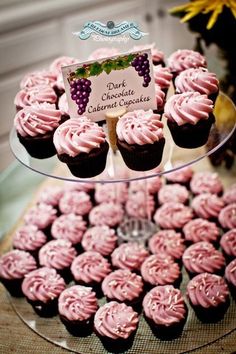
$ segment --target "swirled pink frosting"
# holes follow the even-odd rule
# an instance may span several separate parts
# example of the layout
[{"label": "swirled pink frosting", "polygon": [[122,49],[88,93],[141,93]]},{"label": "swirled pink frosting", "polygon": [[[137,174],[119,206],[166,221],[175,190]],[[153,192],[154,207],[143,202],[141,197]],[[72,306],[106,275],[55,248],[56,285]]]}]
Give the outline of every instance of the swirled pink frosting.
[{"label": "swirled pink frosting", "polygon": [[36,85],[38,86],[34,86],[20,90],[16,95],[14,100],[14,104],[18,107],[23,108],[27,106],[31,106],[36,103],[42,103],[46,102],[54,104],[57,100],[57,96],[55,92],[51,86],[47,85]]},{"label": "swirled pink frosting", "polygon": [[145,191],[141,190],[129,195],[129,197],[125,205],[125,209],[128,215],[132,217],[139,218],[145,218],[150,216],[153,214],[155,207],[155,203],[153,195],[150,194],[146,195]]},{"label": "swirled pink frosting", "polygon": [[216,307],[226,301],[229,295],[229,291],[226,283],[224,279],[220,276],[214,274],[210,274],[205,272],[206,273],[199,274],[190,280],[187,286],[187,295],[191,303],[195,306],[200,306],[204,308]]},{"label": "swirled pink frosting", "polygon": [[198,92],[184,92],[184,93],[172,95],[166,102],[165,106],[164,111],[165,116],[169,121],[174,122],[179,126],[181,126],[187,123],[194,125],[198,123],[201,120],[206,120],[209,118],[209,114],[213,112],[213,102],[206,95],[202,95]]},{"label": "swirled pink frosting", "polygon": [[143,110],[136,110],[132,112],[128,112],[119,119],[116,128],[117,136],[120,141],[124,141],[129,144],[135,144],[139,145],[152,144],[159,140],[163,138],[163,124],[160,120],[160,115],[154,114],[152,110],[145,111]]},{"label": "swirled pink frosting", "polygon": [[141,244],[140,244],[133,242],[127,242],[129,243],[124,243],[115,249],[111,255],[111,257],[112,265],[117,268],[123,269],[127,269],[131,271],[134,270],[139,270],[143,261],[147,258],[149,254],[146,248]]},{"label": "swirled pink frosting", "polygon": [[69,115],[69,110],[68,103],[66,95],[66,93],[63,93],[60,97],[58,103],[58,107],[61,113],[61,114],[68,115]]},{"label": "swirled pink frosting", "polygon": [[224,252],[228,255],[234,257],[236,257],[236,228],[230,230],[223,235],[220,240],[220,245]]},{"label": "swirled pink frosting", "polygon": [[44,70],[42,71],[37,71],[30,73],[26,74],[23,78],[20,83],[20,88],[22,89],[29,88],[34,86],[43,85],[48,85],[52,87],[55,85],[56,79],[56,75],[53,73],[49,71]]},{"label": "swirled pink frosting", "polygon": [[95,50],[89,55],[88,60],[96,60],[100,59],[117,55],[120,53],[119,49],[114,47],[102,47]]},{"label": "swirled pink frosting", "polygon": [[111,183],[107,184],[97,184],[95,188],[95,200],[97,203],[110,202],[125,203],[128,197],[128,188],[126,183],[116,183],[114,184]]},{"label": "swirled pink frosting", "polygon": [[80,191],[66,191],[63,195],[59,202],[59,207],[60,211],[64,214],[69,214],[73,213],[74,214],[83,216],[88,214],[92,208],[92,204],[90,196],[86,192]]},{"label": "swirled pink frosting", "polygon": [[85,117],[79,118],[72,118],[66,121],[59,126],[54,133],[54,137],[53,141],[58,154],[66,154],[70,156],[74,157],[82,153],[88,153],[92,150],[101,146],[105,141],[105,133],[102,127],[100,127],[97,123],[93,122]]},{"label": "swirled pink frosting", "polygon": [[23,281],[22,286],[22,290],[25,296],[29,299],[33,301],[38,301],[46,303],[57,298],[65,288],[66,286],[64,279],[57,273],[55,269],[52,268],[42,267],[31,272],[26,275]]},{"label": "swirled pink frosting", "polygon": [[190,68],[181,72],[177,77],[175,81],[176,91],[178,93],[180,93],[190,91],[196,91],[201,93],[202,94],[211,95],[209,94],[216,93],[219,89],[219,81],[217,78],[215,73],[210,72],[205,68],[201,67],[199,68]]},{"label": "swirled pink frosting", "polygon": [[220,232],[216,224],[207,220],[199,218],[190,221],[183,227],[183,231],[185,239],[188,241],[195,243],[201,241],[203,241],[214,242],[218,240],[220,236]]},{"label": "swirled pink frosting", "polygon": [[[191,166],[185,166],[187,167],[182,167],[170,173],[165,174],[165,177],[167,181],[174,183],[184,183],[182,184],[188,183],[191,179],[193,175],[193,170]],[[173,164],[174,169],[175,168],[183,165],[183,162],[179,161],[178,161]]]},{"label": "swirled pink frosting", "polygon": [[4,279],[20,279],[33,270],[37,267],[35,259],[28,252],[21,250],[11,250],[4,254],[0,257],[0,277]]},{"label": "swirled pink frosting", "polygon": [[157,65],[153,67],[153,72],[155,84],[156,84],[162,89],[168,89],[172,81],[173,75],[168,67],[164,67],[161,65]]},{"label": "swirled pink frosting", "polygon": [[24,216],[24,220],[26,224],[31,224],[35,225],[40,229],[44,229],[50,225],[52,224],[52,223],[56,218],[57,210],[55,209],[50,205],[44,203],[40,203],[32,207],[28,210]]},{"label": "swirled pink frosting", "polygon": [[104,256],[107,256],[111,254],[115,248],[117,243],[117,239],[118,239],[114,229],[112,229],[109,227],[105,225],[101,226],[95,226],[90,228],[84,233],[83,238],[81,244],[85,251],[95,251],[99,253]]},{"label": "swirled pink frosting", "polygon": [[54,268],[58,270],[60,270],[69,267],[77,255],[77,253],[75,249],[72,245],[70,241],[62,239],[57,239],[59,240],[54,240],[50,241],[47,243],[40,249],[39,254],[39,262],[41,266],[45,266],[50,268]]},{"label": "swirled pink frosting", "polygon": [[183,204],[187,202],[189,198],[189,193],[186,187],[182,185],[176,183],[176,184],[165,185],[161,187],[158,193],[158,200],[160,204],[163,204],[169,202],[176,202],[183,203]]},{"label": "swirled pink frosting", "polygon": [[32,251],[37,250],[47,242],[47,238],[45,234],[40,230],[38,228],[36,225],[32,225],[28,224],[30,225],[24,225],[18,228],[14,234],[13,237],[13,247],[17,249],[28,251]]},{"label": "swirled pink frosting", "polygon": [[156,224],[160,226],[161,228],[166,229],[179,229],[181,228],[188,222],[193,218],[193,212],[191,208],[180,203],[173,202],[169,202],[164,204],[158,209],[157,210],[153,217]]},{"label": "swirled pink frosting", "polygon": [[119,339],[127,339],[137,328],[139,320],[138,315],[132,308],[131,306],[128,306],[124,303],[119,303],[115,301],[110,301],[112,302],[107,303],[99,308],[95,315],[94,322],[95,330],[100,336],[109,338],[114,340]]},{"label": "swirled pink frosting", "polygon": [[93,251],[86,251],[75,258],[71,266],[71,271],[75,280],[78,282],[82,282],[87,284],[94,283],[100,283],[111,271],[111,266],[107,259],[97,252]]},{"label": "swirled pink frosting", "polygon": [[50,66],[50,70],[53,74],[57,76],[61,74],[61,68],[64,66],[66,66],[78,63],[80,61],[77,59],[72,57],[66,56],[61,56],[53,60],[53,61]]},{"label": "swirled pink frosting", "polygon": [[104,294],[107,298],[115,300],[120,302],[131,301],[139,297],[143,291],[143,282],[141,276],[138,275],[128,270],[123,269],[119,269],[106,276],[102,283],[102,289]]},{"label": "swirled pink frosting", "polygon": [[149,178],[144,180],[144,179],[133,181],[132,180],[129,184],[129,193],[135,193],[140,191],[146,191],[146,187],[148,192],[148,193],[153,194],[157,193],[163,184],[162,178],[158,176],[154,176],[156,177]]},{"label": "swirled pink frosting", "polygon": [[71,213],[67,214],[64,214],[59,216],[53,223],[51,229],[51,234],[53,238],[58,239],[64,239],[69,241],[74,245],[75,245],[81,242],[83,236],[87,228],[86,226],[86,222],[83,220],[82,216]]},{"label": "swirled pink frosting", "polygon": [[172,284],[179,279],[180,275],[180,269],[178,264],[174,261],[172,257],[164,253],[156,254],[151,255],[145,259],[141,266],[141,274],[145,282],[155,286],[160,285]]},{"label": "swirled pink frosting", "polygon": [[89,216],[89,220],[92,225],[99,226],[106,225],[110,227],[114,227],[118,225],[122,220],[124,215],[124,211],[121,204],[117,203],[111,203],[102,203],[96,206],[90,211]]},{"label": "swirled pink frosting", "polygon": [[172,285],[165,285],[163,286],[157,286],[150,290],[145,296],[143,302],[143,307],[146,317],[150,319],[158,325],[163,325],[167,327],[180,322],[180,321],[184,320],[187,315],[186,305],[185,304],[184,299],[179,289],[174,288]]},{"label": "swirled pink frosting", "polygon": [[192,201],[191,205],[193,209],[197,215],[198,216],[205,219],[217,218],[220,212],[223,208],[224,207],[224,203],[222,199],[215,194],[208,193],[204,193],[198,195],[192,199]]},{"label": "swirled pink frosting", "polygon": [[150,43],[152,44],[138,45],[132,47],[132,51],[136,51],[148,49],[150,48],[151,49],[152,59],[155,62],[163,62],[164,60],[164,53],[156,47],[155,43]]},{"label": "swirled pink frosting", "polygon": [[64,317],[70,321],[85,321],[90,318],[94,315],[98,308],[98,304],[95,292],[92,289],[92,288],[79,285],[74,285],[64,290],[60,295],[58,301],[58,306],[59,314]]},{"label": "swirled pink frosting", "polygon": [[155,94],[157,107],[157,111],[162,111],[164,107],[165,101],[165,95],[164,91],[162,91],[161,87],[159,85],[155,84]]},{"label": "swirled pink frosting", "polygon": [[24,137],[28,136],[35,137],[33,136],[43,135],[53,131],[59,126],[61,118],[61,114],[59,110],[56,110],[53,106],[50,108],[32,106],[30,107],[26,107],[18,112],[15,116],[14,121],[14,125],[17,131],[20,135]]},{"label": "swirled pink frosting", "polygon": [[223,190],[223,185],[221,180],[219,176],[216,172],[210,172],[207,171],[203,172],[196,172],[193,176],[191,181],[190,184],[191,191],[195,194],[209,193],[216,194],[221,194]]},{"label": "swirled pink frosting", "polygon": [[232,203],[234,204],[230,204],[225,207],[220,211],[218,219],[222,227],[226,229],[231,229],[236,228],[236,203]]},{"label": "swirled pink frosting", "polygon": [[226,189],[223,195],[223,199],[226,204],[229,204],[236,203],[236,183],[232,185]]},{"label": "swirled pink frosting", "polygon": [[86,182],[76,181],[76,183],[71,181],[68,181],[64,182],[64,190],[67,191],[83,191],[89,193],[94,191],[95,187],[95,185],[94,180],[90,182]]},{"label": "swirled pink frosting", "polygon": [[180,259],[182,256],[185,249],[184,240],[181,236],[181,233],[179,233],[174,230],[161,230],[156,233],[149,239],[148,244],[150,251],[154,254],[166,254],[174,258],[175,259]]},{"label": "swirled pink frosting", "polygon": [[229,263],[226,267],[225,272],[225,277],[228,283],[234,285],[232,286],[236,287],[236,259],[235,259]]},{"label": "swirled pink frosting", "polygon": [[204,56],[203,56],[199,53],[195,51],[187,49],[179,49],[171,54],[167,59],[168,66],[172,72],[179,74],[182,71],[190,68],[205,67],[207,66],[206,60]]},{"label": "swirled pink frosting", "polygon": [[43,203],[51,205],[55,207],[56,206],[58,206],[61,196],[62,198],[63,192],[64,192],[62,187],[60,186],[49,186],[40,191],[39,196],[37,202],[39,203]]},{"label": "swirled pink frosting", "polygon": [[202,241],[194,244],[188,247],[185,251],[182,258],[184,266],[189,272],[194,273],[204,273],[202,272],[214,273],[221,270],[225,265],[225,260],[221,252],[215,249],[215,247],[210,243],[206,241]]},{"label": "swirled pink frosting", "polygon": [[65,91],[65,86],[63,76],[61,72],[60,74],[58,74],[55,87],[60,91],[63,92]]}]

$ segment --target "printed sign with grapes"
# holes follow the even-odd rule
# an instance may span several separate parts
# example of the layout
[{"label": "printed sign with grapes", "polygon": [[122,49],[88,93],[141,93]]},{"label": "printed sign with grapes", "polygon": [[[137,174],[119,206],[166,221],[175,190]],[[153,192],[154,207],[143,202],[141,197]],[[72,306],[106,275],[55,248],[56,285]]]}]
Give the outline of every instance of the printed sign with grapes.
[{"label": "printed sign with grapes", "polygon": [[151,49],[139,50],[141,51],[130,52],[111,57],[98,60],[75,64],[62,68],[63,76],[69,108],[70,117],[88,116],[95,121],[101,121],[105,119],[106,112],[124,108],[128,111],[139,109],[155,109],[156,105],[151,53]]}]

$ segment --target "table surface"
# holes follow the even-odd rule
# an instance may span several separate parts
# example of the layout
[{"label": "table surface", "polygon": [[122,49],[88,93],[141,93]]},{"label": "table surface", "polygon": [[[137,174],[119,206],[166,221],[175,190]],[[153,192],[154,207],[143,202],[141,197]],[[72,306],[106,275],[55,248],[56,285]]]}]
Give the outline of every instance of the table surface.
[{"label": "table surface", "polygon": [[[12,307],[7,293],[2,285],[0,283],[0,302],[1,306],[0,327],[0,353],[30,353],[39,354],[51,352],[52,353],[68,353],[69,351],[55,345],[42,338],[30,329],[16,314]],[[223,354],[236,353],[236,329],[234,331],[211,344],[198,350],[190,351],[195,353],[214,354],[222,353]],[[225,186],[229,185],[236,181],[236,164],[230,172],[222,168],[217,170],[221,177]],[[0,242],[0,254],[5,253],[11,246],[11,238],[12,232],[10,231]],[[195,165],[194,166],[194,170],[212,170],[207,157]],[[24,209],[24,204],[22,204],[22,213]],[[198,334],[196,331],[196,338],[198,338]],[[18,194],[17,199],[21,198]]]}]

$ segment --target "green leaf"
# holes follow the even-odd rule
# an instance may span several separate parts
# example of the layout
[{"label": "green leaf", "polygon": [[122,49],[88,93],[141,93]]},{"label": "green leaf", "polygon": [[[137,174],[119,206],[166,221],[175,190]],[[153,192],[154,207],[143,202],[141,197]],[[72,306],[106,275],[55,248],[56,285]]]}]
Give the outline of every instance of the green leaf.
[{"label": "green leaf", "polygon": [[75,73],[76,75],[76,77],[81,78],[85,78],[87,77],[87,73],[85,68],[83,67],[81,67],[77,69]]},{"label": "green leaf", "polygon": [[97,76],[102,73],[103,69],[101,64],[97,62],[93,62],[95,63],[91,64],[90,69],[90,76]]},{"label": "green leaf", "polygon": [[110,74],[110,72],[111,72],[113,68],[113,64],[112,60],[109,60],[105,61],[103,64],[102,62],[102,67],[104,71],[108,74]]}]

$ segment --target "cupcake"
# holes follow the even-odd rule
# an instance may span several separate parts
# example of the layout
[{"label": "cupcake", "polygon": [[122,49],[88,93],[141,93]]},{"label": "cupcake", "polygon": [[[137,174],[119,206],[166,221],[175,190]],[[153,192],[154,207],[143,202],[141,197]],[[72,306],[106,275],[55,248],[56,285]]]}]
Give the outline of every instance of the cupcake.
[{"label": "cupcake", "polygon": [[86,178],[95,176],[99,174],[104,170],[109,146],[105,138],[105,133],[102,127],[85,117],[80,117],[80,119],[76,118],[72,118],[61,124],[55,132],[53,140],[59,160],[67,165],[73,175],[77,177]]},{"label": "cupcake", "polygon": [[67,100],[66,93],[63,93],[59,98],[58,105],[58,109],[60,110],[62,117],[63,121],[65,121],[70,118],[69,111],[68,101]]},{"label": "cupcake", "polygon": [[96,203],[106,203],[113,202],[123,204],[125,203],[128,197],[128,188],[126,183],[125,183],[120,182],[120,183],[111,184],[113,183],[97,184],[95,188],[95,193],[94,198]]},{"label": "cupcake", "polygon": [[163,90],[161,89],[159,85],[155,84],[155,91],[156,105],[156,109],[152,111],[156,114],[158,114],[162,115],[164,111],[165,98],[165,94]]},{"label": "cupcake", "polygon": [[236,258],[236,228],[235,228],[228,231],[224,234],[223,235],[220,240],[220,245],[223,253],[227,261],[230,261]]},{"label": "cupcake", "polygon": [[86,251],[78,256],[74,259],[71,265],[71,272],[76,283],[86,286],[92,287],[96,292],[99,297],[101,294],[101,284],[103,280],[111,271],[111,266],[107,259],[97,252],[93,251]]},{"label": "cupcake", "polygon": [[230,229],[236,228],[236,203],[235,203],[225,206],[220,212],[218,218],[219,222],[223,229],[227,230]]},{"label": "cupcake", "polygon": [[222,199],[215,194],[207,193],[203,193],[196,196],[192,199],[192,201],[191,205],[196,215],[201,218],[216,221],[220,212],[223,208],[224,207],[224,203]]},{"label": "cupcake", "polygon": [[44,203],[50,205],[55,208],[58,208],[59,202],[64,192],[62,187],[60,186],[56,186],[56,185],[54,186],[49,186],[42,189],[39,194],[37,201],[37,203]]},{"label": "cupcake", "polygon": [[44,317],[51,317],[57,315],[58,311],[58,298],[62,291],[65,289],[66,285],[64,279],[52,268],[43,267],[30,272],[26,275],[23,281],[22,286],[22,291],[25,296],[27,301],[31,304],[34,310],[39,316]]},{"label": "cupcake", "polygon": [[18,92],[15,97],[14,102],[17,111],[18,111],[28,106],[31,106],[37,104],[44,104],[45,102],[51,104],[57,104],[57,96],[53,88],[49,85],[42,84],[44,85],[31,86],[33,87],[25,88],[23,89]]},{"label": "cupcake", "polygon": [[234,259],[226,266],[225,273],[225,278],[227,282],[231,293],[234,299],[236,299],[236,259]]},{"label": "cupcake", "polygon": [[77,255],[77,253],[75,249],[72,245],[70,241],[61,239],[57,239],[59,240],[54,240],[50,241],[43,246],[42,247],[39,252],[39,264],[42,266],[56,269],[57,273],[61,275],[65,280],[68,284],[71,278],[70,267],[73,261]]},{"label": "cupcake", "polygon": [[79,183],[72,181],[65,181],[63,187],[64,187],[64,191],[81,191],[85,192],[90,195],[91,198],[93,199],[95,188],[95,183],[89,182],[85,182],[79,181]]},{"label": "cupcake", "polygon": [[0,280],[5,287],[12,296],[18,297],[23,296],[21,288],[22,282],[25,275],[37,268],[36,262],[32,255],[28,252],[20,250],[12,250],[0,256]]},{"label": "cupcake", "polygon": [[212,125],[215,121],[215,118],[213,114],[213,102],[206,95],[202,95],[198,92],[183,92],[185,93],[172,95],[166,102],[164,110],[164,115],[167,119],[167,123],[173,139],[176,145],[183,148],[196,148],[202,146],[207,142]]},{"label": "cupcake", "polygon": [[125,163],[131,170],[144,171],[152,169],[156,167],[161,163],[165,139],[163,133],[163,124],[160,120],[160,115],[154,114],[152,110],[145,111],[143,110],[135,110],[135,111],[126,113],[119,119],[116,127],[117,139],[117,146],[122,156]]},{"label": "cupcake", "polygon": [[148,288],[159,285],[172,285],[175,287],[179,287],[182,277],[179,265],[172,257],[164,253],[160,253],[151,255],[145,259],[141,266],[141,273],[142,277]]},{"label": "cupcake", "polygon": [[155,335],[159,338],[163,340],[172,339],[177,338],[181,333],[183,329],[187,319],[188,311],[182,295],[179,289],[174,288],[172,285],[165,285],[163,286],[157,286],[150,290],[145,296],[143,301],[143,305],[144,315],[150,327]]},{"label": "cupcake", "polygon": [[229,290],[227,285],[225,281],[222,277],[215,274],[202,273],[197,275],[192,279],[191,279],[187,285],[187,294],[190,304],[199,320],[206,323],[211,323],[216,322],[222,319],[229,305]]},{"label": "cupcake", "polygon": [[138,313],[133,310],[132,307],[128,306],[124,303],[120,303],[115,301],[112,301],[100,307],[96,313],[94,319],[94,330],[97,335],[100,339],[105,349],[111,352],[115,353],[119,352],[123,352],[129,349],[132,345],[138,326],[139,320]]},{"label": "cupcake", "polygon": [[24,108],[17,113],[14,119],[14,124],[17,134],[18,138],[20,142],[25,148],[29,154],[33,157],[42,159],[50,157],[56,154],[55,148],[53,144],[53,135],[56,129],[61,123],[61,115],[60,111],[55,109],[54,105],[38,105]]},{"label": "cupcake", "polygon": [[40,71],[36,71],[26,74],[23,78],[20,83],[20,88],[23,89],[27,89],[31,87],[44,85],[48,85],[52,87],[52,89],[55,85],[57,77],[55,74],[50,71],[44,70]]},{"label": "cupcake", "polygon": [[160,208],[159,207],[156,211],[153,218],[156,224],[163,229],[173,229],[178,230],[182,229],[184,225],[192,219],[193,219],[193,212],[191,208],[180,203],[172,202],[171,202],[163,204]]},{"label": "cupcake", "polygon": [[95,292],[93,292],[92,288],[78,285],[74,285],[62,291],[59,297],[58,302],[58,310],[60,319],[65,326],[69,333],[76,336],[85,336],[91,334],[93,329],[93,322],[94,316],[98,308],[98,303]]},{"label": "cupcake", "polygon": [[172,80],[173,76],[168,67],[164,67],[160,65],[158,65],[153,68],[153,74],[155,83],[165,94],[166,95],[169,88],[172,82]]},{"label": "cupcake", "polygon": [[186,186],[188,189],[192,177],[193,175],[193,170],[191,166],[188,166],[182,167],[184,164],[184,162],[178,161],[176,161],[173,165],[174,170],[175,168],[177,169],[172,172],[168,173],[165,174],[165,178],[168,184],[177,183]]},{"label": "cupcake", "polygon": [[209,273],[215,273],[220,275],[223,274],[225,265],[225,260],[221,252],[216,249],[212,244],[206,241],[200,241],[188,247],[185,251],[182,258],[184,266],[190,277],[191,278],[198,274],[206,272]]},{"label": "cupcake", "polygon": [[225,204],[231,204],[236,203],[236,183],[232,185],[225,190],[222,197]]},{"label": "cupcake", "polygon": [[216,172],[211,172],[208,171],[204,172],[197,172],[194,174],[190,184],[190,188],[193,194],[197,194],[208,193],[214,194],[221,195],[223,191],[223,185],[221,180],[219,176]]},{"label": "cupcake", "polygon": [[86,192],[80,191],[66,191],[63,195],[59,202],[59,209],[61,213],[66,214],[73,214],[82,216],[86,218],[92,208],[92,204],[90,196]]},{"label": "cupcake", "polygon": [[106,225],[112,228],[116,228],[120,223],[123,219],[124,213],[124,211],[121,204],[110,202],[112,203],[102,203],[92,208],[92,209],[89,214],[89,221],[91,225],[96,226],[101,226]]},{"label": "cupcake", "polygon": [[189,200],[189,192],[185,186],[176,183],[174,184],[168,184],[161,187],[158,193],[158,201],[161,205],[165,203],[171,202],[175,202],[185,204],[187,204]]},{"label": "cupcake", "polygon": [[168,229],[170,230],[161,230],[156,233],[149,239],[148,244],[149,250],[150,250],[152,254],[166,254],[170,256],[176,261],[180,263],[185,249],[184,240],[181,235],[181,233],[179,233],[174,230]]},{"label": "cupcake", "polygon": [[124,243],[119,246],[119,247],[115,249],[111,255],[111,261],[114,268],[123,269],[127,269],[131,271],[139,272],[140,270],[141,265],[146,258],[147,258],[149,254],[146,248],[142,245],[135,242],[127,242],[129,243]]},{"label": "cupcake", "polygon": [[217,245],[220,237],[220,231],[216,224],[216,223],[200,218],[196,218],[188,222],[183,228],[183,232],[185,240],[189,243],[194,243],[204,241],[206,241],[214,244]]},{"label": "cupcake", "polygon": [[126,269],[119,269],[112,272],[106,276],[102,283],[102,289],[103,293],[106,297],[107,301],[115,301],[119,302],[124,303],[129,306],[132,306],[135,311],[139,312],[141,309],[141,305],[143,296],[144,288],[143,282],[141,276],[138,275]]},{"label": "cupcake", "polygon": [[219,92],[219,81],[217,78],[215,73],[209,72],[205,67],[201,67],[197,68],[190,68],[183,71],[177,76],[175,81],[176,93],[181,93],[190,91],[193,92],[197,91],[202,94],[206,94],[213,102],[215,102]]},{"label": "cupcake", "polygon": [[88,229],[87,230],[84,234],[81,242],[82,246],[85,251],[94,251],[100,253],[102,256],[107,257],[113,252],[117,244],[118,239],[114,229],[111,228],[106,225],[102,225],[104,226],[95,226]]},{"label": "cupcake", "polygon": [[152,216],[154,212],[155,208],[155,203],[154,196],[150,194],[145,194],[147,193],[143,190],[138,191],[138,192],[130,194],[127,201],[125,205],[125,209],[128,216],[138,219],[146,219],[146,218],[150,219]]},{"label": "cupcake", "polygon": [[164,54],[161,50],[156,47],[155,43],[150,43],[152,44],[137,45],[132,47],[132,51],[138,51],[147,49],[151,49],[152,58],[152,62],[154,66],[159,65],[165,66],[164,58]]},{"label": "cupcake", "polygon": [[47,242],[47,238],[45,234],[40,230],[38,228],[36,225],[32,225],[28,224],[30,225],[24,225],[18,228],[13,235],[13,239],[12,242],[13,248],[20,250],[29,252],[35,259],[37,262],[38,258],[38,253],[41,247]]}]

